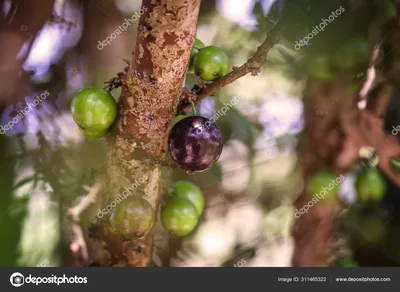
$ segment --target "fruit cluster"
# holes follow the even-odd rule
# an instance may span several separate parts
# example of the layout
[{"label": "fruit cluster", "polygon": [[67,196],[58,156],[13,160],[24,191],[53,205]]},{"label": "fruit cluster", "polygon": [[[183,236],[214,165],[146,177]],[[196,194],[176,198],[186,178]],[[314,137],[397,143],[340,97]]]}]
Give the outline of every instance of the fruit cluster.
[{"label": "fruit cluster", "polygon": [[[88,139],[100,139],[107,135],[116,118],[117,112],[117,105],[112,95],[104,89],[98,88],[84,88],[76,94],[72,102],[71,109],[73,119],[78,126],[79,131]],[[188,73],[194,73],[204,81],[208,82],[213,81],[227,74],[229,70],[229,59],[225,52],[220,48],[213,46],[206,46],[196,37],[191,54]],[[212,127],[201,136],[190,138],[194,151],[198,154],[204,150],[208,153],[204,155],[200,155],[197,160],[207,160],[199,166],[200,170],[205,170],[204,165],[211,162],[214,158],[218,159],[220,153],[217,149],[222,148],[222,137],[219,131],[216,127]],[[186,120],[186,130],[190,131],[191,127],[202,127],[208,120],[198,116],[194,125],[191,120]],[[179,149],[180,145],[176,145],[175,151],[174,160],[180,160],[184,154],[180,153]],[[188,170],[197,171],[193,158],[189,163]],[[204,139],[209,133],[211,137],[210,140],[211,143],[207,143]],[[213,147],[215,148],[215,155],[210,155]],[[180,116],[181,120],[187,116]],[[175,145],[171,139],[171,146]],[[180,124],[181,128],[185,124]],[[178,153],[180,158],[177,157]]]},{"label": "fruit cluster", "polygon": [[[223,139],[220,130],[206,118],[197,115],[193,104],[194,116],[179,115],[173,122],[168,141],[168,147],[171,158],[185,170],[192,173],[204,171],[210,168],[220,157],[223,146]],[[72,116],[82,134],[89,139],[99,139],[107,135],[116,118],[117,112],[117,105],[111,94],[103,89],[95,88],[85,88],[78,92],[74,98],[71,107]],[[192,232],[196,226],[204,208],[204,200],[201,190],[195,185],[187,181],[179,181],[174,184],[170,197],[161,210],[161,223],[168,232],[177,236],[184,236]],[[116,206],[111,212],[110,223],[115,232],[119,234],[123,240],[134,240],[146,235],[154,224],[154,212],[148,201],[141,196],[135,195],[127,198]],[[196,39],[191,55],[188,72],[195,74],[204,81],[209,82],[221,77],[228,73],[229,67],[228,57],[222,49],[213,46],[205,47],[201,41]]]},{"label": "fruit cluster", "polygon": [[[361,203],[379,202],[383,197],[386,191],[386,184],[383,178],[377,169],[373,167],[365,167],[358,172],[355,183],[355,188],[358,200]],[[311,196],[324,192],[322,201],[326,202],[336,200],[339,195],[339,188],[337,184],[331,183],[338,179],[333,172],[325,171],[316,171],[309,179],[307,185],[307,193]],[[332,185],[332,187],[328,186]]]},{"label": "fruit cluster", "polygon": [[187,181],[178,181],[173,186],[170,196],[161,210],[161,222],[163,226],[167,231],[176,236],[186,236],[195,228],[204,209],[204,198],[200,189],[192,183]]},{"label": "fruit cluster", "polygon": [[[170,195],[165,204],[161,209],[160,217],[162,225],[167,231],[176,236],[186,236],[195,228],[204,209],[204,198],[200,189],[192,183],[187,181],[178,181],[173,186]],[[135,240],[144,236],[149,232],[154,222],[154,214],[153,209],[147,200],[142,197],[137,195],[133,195],[124,200],[113,209],[110,218],[110,224],[114,231],[120,236],[122,240]]]},{"label": "fruit cluster", "polygon": [[[217,126],[208,119],[197,115],[195,109],[192,103],[194,116],[178,115],[172,123],[173,126],[169,134],[168,145],[170,155],[172,159],[184,169],[190,172],[200,172],[209,169],[219,158],[221,154],[223,146],[223,138],[221,133]],[[206,82],[211,82],[225,75],[229,72],[229,59],[225,52],[220,48],[213,46],[205,46],[200,40],[196,38],[193,47],[189,64],[188,73],[193,73]]]}]

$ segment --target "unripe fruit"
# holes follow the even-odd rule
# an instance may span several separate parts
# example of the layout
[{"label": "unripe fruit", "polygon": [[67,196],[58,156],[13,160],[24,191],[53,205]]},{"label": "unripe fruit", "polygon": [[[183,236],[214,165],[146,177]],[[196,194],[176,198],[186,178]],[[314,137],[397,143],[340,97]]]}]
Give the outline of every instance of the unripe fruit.
[{"label": "unripe fruit", "polygon": [[325,54],[321,54],[314,57],[310,60],[308,64],[307,71],[308,75],[317,80],[325,82],[330,81],[334,78],[334,74],[331,67],[331,61],[329,56]]},{"label": "unripe fruit", "polygon": [[186,115],[179,115],[175,117],[172,122],[172,126],[173,126],[178,122],[183,119],[187,117]]},{"label": "unripe fruit", "polygon": [[164,228],[169,232],[177,236],[185,236],[192,232],[196,226],[198,222],[198,214],[196,209],[194,205],[188,201],[183,199],[170,199],[166,204],[161,211],[161,222]]},{"label": "unripe fruit", "polygon": [[221,154],[223,147],[223,138],[218,128],[206,118],[198,116],[190,116],[180,121],[172,127],[168,141],[169,152],[172,159],[183,168],[192,172],[198,172],[207,170],[217,161]]},{"label": "unripe fruit", "polygon": [[151,229],[153,222],[153,210],[151,206],[147,200],[136,195],[132,195],[119,203],[113,210],[111,215],[110,220],[111,225],[115,231],[117,233],[125,240],[132,240],[137,239],[144,236]]},{"label": "unripe fruit", "polygon": [[92,133],[104,132],[108,130],[115,120],[117,112],[117,105],[112,95],[103,89],[97,88],[85,88],[78,92],[72,101],[71,108],[72,116],[77,125],[83,130]]},{"label": "unripe fruit", "polygon": [[202,49],[200,49],[194,59],[194,66],[195,74],[205,81],[213,81],[225,75],[229,72],[229,59],[225,52],[221,49],[217,47],[213,46],[209,46]]},{"label": "unripe fruit", "polygon": [[361,37],[356,37],[347,41],[334,53],[333,58],[333,66],[341,72],[356,73],[368,64],[369,57],[370,51],[369,46],[365,39]]},{"label": "unripe fruit", "polygon": [[205,47],[205,46],[200,40],[196,38],[194,44],[191,54],[190,61],[190,63],[188,71],[189,73],[193,73],[195,69],[194,66],[194,60],[196,56],[197,55],[199,50]]},{"label": "unripe fruit", "polygon": [[337,177],[332,173],[327,171],[318,171],[312,175],[309,179],[307,185],[307,192],[310,198],[319,194],[321,195],[316,197],[322,197],[321,201],[329,201],[334,200],[338,198],[339,189],[336,181]]},{"label": "unripe fruit", "polygon": [[173,186],[171,194],[171,197],[175,199],[182,199],[186,200],[190,202],[195,206],[199,216],[201,215],[204,209],[204,198],[202,193],[199,187],[192,183],[188,181],[177,181]]},{"label": "unripe fruit", "polygon": [[358,198],[360,202],[377,201],[382,199],[386,191],[386,184],[384,180],[379,171],[374,168],[365,168],[358,174],[355,185]]},{"label": "unripe fruit", "polygon": [[102,138],[108,134],[108,130],[102,131],[97,131],[92,132],[92,131],[85,130],[78,126],[78,128],[81,134],[88,139],[93,140]]}]

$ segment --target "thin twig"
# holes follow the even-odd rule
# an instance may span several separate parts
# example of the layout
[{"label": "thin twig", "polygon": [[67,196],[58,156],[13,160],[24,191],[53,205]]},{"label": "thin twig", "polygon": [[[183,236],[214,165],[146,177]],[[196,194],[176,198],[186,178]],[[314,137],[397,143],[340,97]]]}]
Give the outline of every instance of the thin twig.
[{"label": "thin twig", "polygon": [[252,57],[240,67],[234,67],[230,73],[218,79],[212,83],[200,86],[196,86],[192,91],[186,90],[183,91],[180,105],[178,113],[185,113],[191,108],[190,99],[196,104],[200,103],[206,97],[215,95],[216,92],[222,88],[232,83],[238,79],[250,73],[254,76],[258,75],[260,69],[266,61],[266,56],[271,49],[277,44],[284,29],[284,26],[282,22],[278,22],[272,30],[268,32],[266,40],[258,48]]},{"label": "thin twig", "polygon": [[102,182],[96,182],[89,192],[77,205],[73,207],[68,210],[68,214],[72,220],[71,226],[71,230],[73,235],[72,237],[73,239],[71,243],[70,247],[73,253],[77,254],[80,250],[84,261],[88,261],[89,258],[88,251],[82,230],[80,224],[80,216],[91,204],[95,203],[97,196],[103,185]]},{"label": "thin twig", "polygon": [[383,121],[386,110],[393,92],[392,86],[385,83],[382,83],[374,89],[375,93],[371,91],[377,75],[375,69],[376,62],[379,54],[380,44],[376,44],[372,53],[366,79],[359,93],[358,100],[358,108],[353,108],[347,112],[343,113],[341,121],[342,127],[352,146],[352,153],[349,157],[352,159],[359,159],[358,154],[359,149],[364,146],[371,146],[376,150],[379,158],[378,167],[398,186],[400,186],[400,177],[394,173],[390,166],[390,160],[400,155],[400,146],[395,138],[386,134],[384,130]]},{"label": "thin twig", "polygon": [[380,45],[382,44],[378,43],[380,44],[376,44],[372,52],[370,60],[369,67],[367,71],[367,77],[359,93],[359,95],[358,108],[361,110],[365,109],[367,101],[367,97],[368,93],[371,89],[376,77],[376,74],[375,65],[379,55]]},{"label": "thin twig", "polygon": [[89,192],[77,205],[73,207],[68,210],[69,215],[75,220],[79,220],[79,218],[80,214],[88,208],[91,204],[95,203],[97,196],[102,187],[102,182],[96,182]]}]

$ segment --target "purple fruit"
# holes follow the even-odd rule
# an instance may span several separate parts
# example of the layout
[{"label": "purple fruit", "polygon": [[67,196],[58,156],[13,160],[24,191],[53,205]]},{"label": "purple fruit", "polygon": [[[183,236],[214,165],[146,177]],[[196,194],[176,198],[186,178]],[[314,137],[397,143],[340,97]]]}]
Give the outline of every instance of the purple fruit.
[{"label": "purple fruit", "polygon": [[173,160],[183,168],[192,172],[200,172],[208,169],[219,159],[223,146],[223,138],[219,130],[214,123],[204,117],[196,116],[191,116],[181,120],[172,127],[169,137],[168,144],[170,154]]}]

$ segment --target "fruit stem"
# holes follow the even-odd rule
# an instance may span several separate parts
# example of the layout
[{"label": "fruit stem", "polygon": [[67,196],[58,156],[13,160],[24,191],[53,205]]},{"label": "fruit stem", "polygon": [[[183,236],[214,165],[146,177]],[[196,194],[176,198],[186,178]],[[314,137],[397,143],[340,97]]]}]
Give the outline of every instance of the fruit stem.
[{"label": "fruit stem", "polygon": [[194,117],[195,116],[197,116],[196,108],[194,102],[190,99],[189,101],[191,105]]}]

